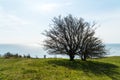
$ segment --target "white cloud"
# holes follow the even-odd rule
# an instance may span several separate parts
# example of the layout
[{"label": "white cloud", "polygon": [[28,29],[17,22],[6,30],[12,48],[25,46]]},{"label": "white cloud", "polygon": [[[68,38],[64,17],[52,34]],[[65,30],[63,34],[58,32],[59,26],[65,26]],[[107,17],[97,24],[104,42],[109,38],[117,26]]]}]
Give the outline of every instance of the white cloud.
[{"label": "white cloud", "polygon": [[18,29],[16,28],[22,27],[31,23],[15,15],[11,14],[8,13],[1,9],[0,10],[0,27],[2,30],[6,30],[7,28],[7,30],[11,29],[15,30],[13,29]]},{"label": "white cloud", "polygon": [[28,8],[34,12],[46,13],[47,12],[54,12],[63,8],[64,10],[64,7],[67,7],[72,5],[73,4],[69,1],[65,2],[67,1],[63,2],[64,1],[58,2],[60,1],[54,2],[46,2],[48,3],[44,2],[37,2],[31,1],[27,1],[26,4]]},{"label": "white cloud", "polygon": [[42,4],[44,5],[37,6],[37,9],[45,12],[50,12],[55,10],[60,7],[60,5],[56,3],[48,3],[46,4]]},{"label": "white cloud", "polygon": [[71,2],[67,2],[63,5],[66,6],[71,6],[73,4]]},{"label": "white cloud", "polygon": [[36,5],[32,4],[33,6],[32,5],[30,9],[34,12],[43,13],[49,13],[54,12],[62,7],[63,6],[57,3],[43,3],[41,4],[34,4]]}]

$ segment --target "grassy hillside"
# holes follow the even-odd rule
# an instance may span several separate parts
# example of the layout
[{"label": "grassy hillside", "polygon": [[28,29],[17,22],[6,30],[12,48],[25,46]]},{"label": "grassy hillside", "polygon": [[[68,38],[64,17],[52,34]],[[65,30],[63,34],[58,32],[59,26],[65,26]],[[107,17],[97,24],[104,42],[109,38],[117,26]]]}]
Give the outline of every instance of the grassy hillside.
[{"label": "grassy hillside", "polygon": [[110,58],[93,59],[89,60],[86,62],[78,60],[76,60],[72,62],[66,59],[21,59],[23,58],[15,59],[4,59],[0,58],[0,80],[120,80],[120,57],[108,57]]}]

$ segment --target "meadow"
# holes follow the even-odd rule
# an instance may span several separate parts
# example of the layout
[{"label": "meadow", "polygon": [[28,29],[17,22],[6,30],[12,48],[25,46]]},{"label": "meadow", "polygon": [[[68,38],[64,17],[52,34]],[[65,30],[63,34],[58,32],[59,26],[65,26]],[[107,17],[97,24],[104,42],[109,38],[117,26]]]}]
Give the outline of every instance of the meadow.
[{"label": "meadow", "polygon": [[95,59],[89,59],[86,61],[82,61],[78,59],[77,59],[74,61],[69,61],[68,59],[54,58],[38,59],[30,58],[11,58],[7,59],[3,58],[0,58],[0,80],[120,80],[120,56],[113,56],[115,57],[110,57]]}]

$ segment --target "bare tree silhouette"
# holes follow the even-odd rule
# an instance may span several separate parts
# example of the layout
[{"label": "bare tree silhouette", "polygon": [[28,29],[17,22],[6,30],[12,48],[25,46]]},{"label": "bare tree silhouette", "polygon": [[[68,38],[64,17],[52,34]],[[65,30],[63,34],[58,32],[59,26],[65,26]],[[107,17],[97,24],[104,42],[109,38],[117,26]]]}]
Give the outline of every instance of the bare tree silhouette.
[{"label": "bare tree silhouette", "polygon": [[44,45],[46,49],[47,49],[49,53],[61,54],[65,54],[69,55],[71,61],[73,61],[75,56],[76,55],[80,55],[82,60],[86,60],[86,58],[91,57],[99,57],[103,56],[106,52],[105,48],[103,47],[105,47],[101,40],[98,38],[94,36],[95,32],[95,27],[94,29],[95,24],[92,24],[92,25],[89,23],[84,21],[84,19],[80,18],[73,17],[72,15],[68,15],[68,16],[62,18],[61,16],[57,17],[56,16],[53,20],[53,23],[51,29],[47,31],[47,30],[43,33],[47,38]]}]

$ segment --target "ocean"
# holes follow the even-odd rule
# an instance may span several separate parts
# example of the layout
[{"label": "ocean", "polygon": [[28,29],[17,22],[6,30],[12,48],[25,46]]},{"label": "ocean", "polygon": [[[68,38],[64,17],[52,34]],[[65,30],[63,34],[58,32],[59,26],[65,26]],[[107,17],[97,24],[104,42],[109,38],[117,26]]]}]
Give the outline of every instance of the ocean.
[{"label": "ocean", "polygon": [[[34,58],[38,57],[39,58],[43,58],[44,56],[45,54],[47,58],[52,58],[56,57],[63,58],[68,58],[68,56],[66,55],[57,55],[55,54],[51,55],[46,52],[43,48],[44,47],[42,47],[39,45],[29,45],[15,44],[0,44],[0,54],[1,56],[8,52],[15,54],[17,53],[23,56],[23,55],[27,55],[30,54],[30,56]],[[120,44],[106,44],[106,48],[108,51],[108,55],[105,56],[120,56]]]}]

